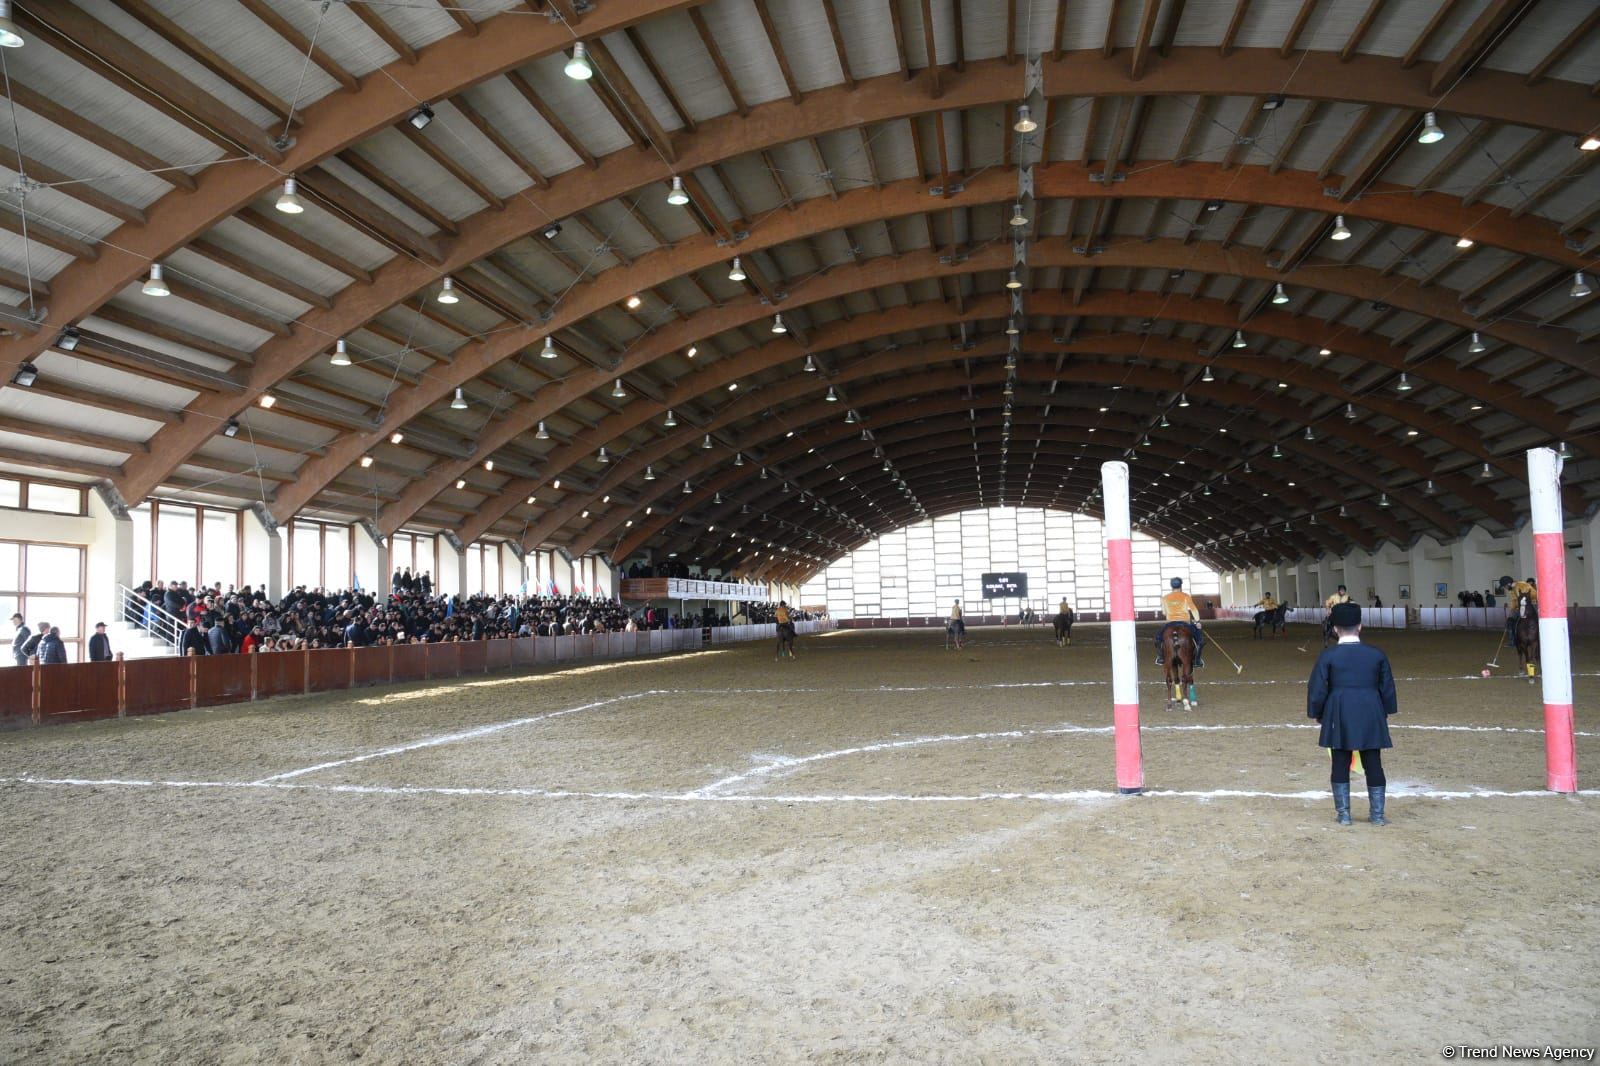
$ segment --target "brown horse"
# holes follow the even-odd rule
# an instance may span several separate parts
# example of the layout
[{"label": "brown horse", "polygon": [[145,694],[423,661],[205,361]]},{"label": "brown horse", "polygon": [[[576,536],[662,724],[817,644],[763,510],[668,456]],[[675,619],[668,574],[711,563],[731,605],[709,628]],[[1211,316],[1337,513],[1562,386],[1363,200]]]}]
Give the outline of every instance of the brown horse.
[{"label": "brown horse", "polygon": [[777,645],[775,659],[794,659],[795,628],[793,623],[778,623],[776,629]]},{"label": "brown horse", "polygon": [[1182,624],[1170,624],[1162,630],[1162,648],[1167,692],[1166,709],[1170,711],[1174,709],[1177,702],[1181,700],[1186,711],[1198,707],[1198,697],[1193,675],[1193,665],[1196,651],[1193,637],[1187,626]]},{"label": "brown horse", "polygon": [[1054,628],[1056,643],[1063,648],[1071,644],[1071,632],[1075,619],[1075,612],[1070,610],[1056,614],[1054,618]]},{"label": "brown horse", "polygon": [[1535,683],[1538,665],[1540,661],[1539,616],[1537,605],[1525,594],[1519,598],[1519,610],[1514,633],[1514,644],[1522,667],[1530,683]]}]

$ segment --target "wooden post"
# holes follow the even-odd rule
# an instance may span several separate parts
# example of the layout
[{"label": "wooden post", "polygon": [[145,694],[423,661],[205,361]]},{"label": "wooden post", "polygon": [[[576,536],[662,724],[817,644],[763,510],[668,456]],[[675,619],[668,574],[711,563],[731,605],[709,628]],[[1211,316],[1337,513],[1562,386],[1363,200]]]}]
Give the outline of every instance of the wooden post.
[{"label": "wooden post", "polygon": [[198,654],[194,649],[190,649],[187,657],[189,661],[188,666],[189,695],[191,710],[197,706],[197,664]]},{"label": "wooden post", "polygon": [[42,666],[38,656],[31,656],[27,659],[30,670],[30,705],[32,724],[37,725],[42,724]]},{"label": "wooden post", "polygon": [[259,645],[252,645],[250,652],[250,681],[251,691],[250,698],[252,702],[258,700],[259,684],[259,661],[260,650]]},{"label": "wooden post", "polygon": [[126,681],[126,668],[125,653],[118,652],[114,655],[117,666],[117,717],[123,719],[126,715],[127,688]]},{"label": "wooden post", "polygon": [[347,648],[349,649],[348,662],[348,672],[347,689],[354,689],[356,678],[356,665],[355,646],[354,642],[347,642]]}]

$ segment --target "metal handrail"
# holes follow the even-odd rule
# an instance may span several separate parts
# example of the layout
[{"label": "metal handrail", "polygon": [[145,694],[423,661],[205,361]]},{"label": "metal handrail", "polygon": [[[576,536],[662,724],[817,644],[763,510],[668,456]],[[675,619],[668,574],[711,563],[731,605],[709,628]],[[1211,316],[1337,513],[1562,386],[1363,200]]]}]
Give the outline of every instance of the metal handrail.
[{"label": "metal handrail", "polygon": [[118,583],[117,617],[139,626],[156,639],[168,645],[176,652],[181,644],[185,623],[159,604],[124,585]]}]

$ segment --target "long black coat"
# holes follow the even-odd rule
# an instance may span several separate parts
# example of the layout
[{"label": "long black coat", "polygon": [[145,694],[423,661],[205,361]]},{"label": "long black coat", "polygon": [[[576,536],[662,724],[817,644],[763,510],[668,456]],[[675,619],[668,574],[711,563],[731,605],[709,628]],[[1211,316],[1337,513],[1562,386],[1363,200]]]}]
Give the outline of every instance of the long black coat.
[{"label": "long black coat", "polygon": [[1320,745],[1327,748],[1353,750],[1391,748],[1393,744],[1387,724],[1387,716],[1398,712],[1394,678],[1387,656],[1378,648],[1358,643],[1344,643],[1323,650],[1313,668],[1308,687],[1308,716],[1321,722]]}]

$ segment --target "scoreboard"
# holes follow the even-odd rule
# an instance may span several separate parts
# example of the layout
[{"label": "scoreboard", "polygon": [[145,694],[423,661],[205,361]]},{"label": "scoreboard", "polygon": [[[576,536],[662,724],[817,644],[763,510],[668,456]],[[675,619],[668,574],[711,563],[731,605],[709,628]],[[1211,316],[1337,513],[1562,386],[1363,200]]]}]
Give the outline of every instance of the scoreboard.
[{"label": "scoreboard", "polygon": [[985,599],[1011,599],[1026,598],[1028,594],[1028,577],[1026,573],[987,573],[982,575],[982,590]]}]

